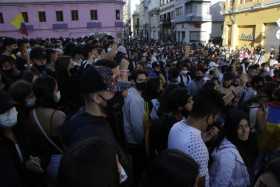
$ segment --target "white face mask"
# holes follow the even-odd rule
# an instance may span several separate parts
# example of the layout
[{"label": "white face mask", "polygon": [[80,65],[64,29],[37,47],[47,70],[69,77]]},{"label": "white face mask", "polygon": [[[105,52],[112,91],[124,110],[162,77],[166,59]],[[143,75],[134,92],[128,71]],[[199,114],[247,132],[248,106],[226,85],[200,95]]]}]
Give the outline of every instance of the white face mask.
[{"label": "white face mask", "polygon": [[15,126],[17,123],[17,119],[18,113],[15,107],[14,107],[5,113],[0,115],[0,125],[6,128],[9,128]]},{"label": "white face mask", "polygon": [[55,93],[54,98],[55,103],[59,103],[60,99],[61,99],[61,95],[60,91],[59,91]]},{"label": "white face mask", "polygon": [[270,72],[270,68],[269,67],[265,67],[264,70],[266,72]]},{"label": "white face mask", "polygon": [[25,103],[26,107],[33,107],[34,106],[36,102],[36,98],[35,97],[31,97],[33,98],[26,99]]},{"label": "white face mask", "polygon": [[108,48],[107,50],[107,54],[108,53],[112,51],[112,48]]}]

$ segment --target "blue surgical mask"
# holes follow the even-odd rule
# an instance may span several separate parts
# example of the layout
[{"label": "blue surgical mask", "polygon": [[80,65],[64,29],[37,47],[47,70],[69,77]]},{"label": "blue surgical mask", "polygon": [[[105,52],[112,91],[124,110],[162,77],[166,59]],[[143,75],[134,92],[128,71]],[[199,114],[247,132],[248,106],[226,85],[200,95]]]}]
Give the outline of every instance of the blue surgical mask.
[{"label": "blue surgical mask", "polygon": [[36,102],[36,98],[35,97],[31,97],[33,98],[26,99],[25,103],[26,107],[30,108],[34,106]]},{"label": "blue surgical mask", "polygon": [[15,107],[12,108],[8,111],[2,114],[0,114],[0,127],[6,128],[10,128],[16,125],[17,123],[18,112],[17,111]]}]

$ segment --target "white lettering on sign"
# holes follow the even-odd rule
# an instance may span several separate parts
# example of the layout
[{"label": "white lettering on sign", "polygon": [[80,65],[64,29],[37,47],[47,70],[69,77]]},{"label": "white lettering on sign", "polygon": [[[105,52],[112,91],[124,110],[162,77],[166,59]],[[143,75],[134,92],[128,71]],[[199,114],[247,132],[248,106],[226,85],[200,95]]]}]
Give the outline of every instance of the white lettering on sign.
[{"label": "white lettering on sign", "polygon": [[251,34],[246,34],[244,33],[240,35],[240,40],[252,41],[255,40],[254,36]]}]

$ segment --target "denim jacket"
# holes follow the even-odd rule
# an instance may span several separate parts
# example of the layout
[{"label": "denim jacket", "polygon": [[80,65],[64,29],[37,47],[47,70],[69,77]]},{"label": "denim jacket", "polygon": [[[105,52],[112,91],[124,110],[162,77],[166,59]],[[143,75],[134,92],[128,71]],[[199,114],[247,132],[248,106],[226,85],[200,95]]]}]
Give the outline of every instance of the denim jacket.
[{"label": "denim jacket", "polygon": [[245,164],[236,147],[229,141],[225,138],[222,142],[220,146],[214,149],[212,153],[213,162],[210,168],[210,186],[213,187],[246,187],[250,185],[250,181],[248,172]]}]

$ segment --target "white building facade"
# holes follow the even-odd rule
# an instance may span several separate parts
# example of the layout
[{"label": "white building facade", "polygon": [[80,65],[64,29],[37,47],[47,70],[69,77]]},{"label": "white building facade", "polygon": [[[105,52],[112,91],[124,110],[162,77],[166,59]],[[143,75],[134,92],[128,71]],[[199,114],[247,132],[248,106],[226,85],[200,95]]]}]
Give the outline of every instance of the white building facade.
[{"label": "white building facade", "polygon": [[150,39],[157,40],[159,40],[160,28],[160,0],[149,0],[148,5],[148,13],[150,30],[149,31],[149,35]]},{"label": "white building facade", "polygon": [[160,39],[163,41],[172,41],[176,40],[175,34],[174,30],[175,32],[175,0],[161,0],[160,3]]},{"label": "white building facade", "polygon": [[209,0],[176,0],[175,7],[175,22],[176,40],[177,42],[192,43],[206,43],[210,40],[212,31],[212,17],[210,13],[210,9],[211,1]]},{"label": "white building facade", "polygon": [[212,17],[212,26],[211,39],[214,40],[220,39],[221,40],[223,34],[224,24],[224,17],[223,15],[224,11],[225,1],[221,1],[216,3],[212,5],[211,5],[210,9],[210,13]]}]

